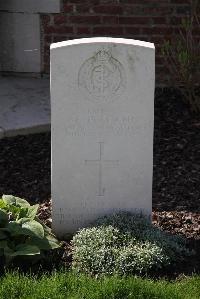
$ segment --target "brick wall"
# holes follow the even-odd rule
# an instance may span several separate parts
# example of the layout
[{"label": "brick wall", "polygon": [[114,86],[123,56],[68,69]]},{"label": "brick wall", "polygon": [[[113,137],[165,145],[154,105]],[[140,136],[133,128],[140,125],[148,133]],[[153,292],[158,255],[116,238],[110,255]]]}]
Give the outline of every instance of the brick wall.
[{"label": "brick wall", "polygon": [[[43,48],[43,69],[45,73],[49,73],[49,48],[51,43],[57,42],[70,39],[97,36],[107,36],[129,38],[137,39],[155,43],[156,49],[156,79],[157,83],[161,83],[165,81],[166,76],[166,72],[160,50],[164,39],[169,39],[178,32],[182,17],[190,13],[190,0],[62,0],[62,12],[58,14],[47,14],[41,16]],[[200,29],[197,27],[195,32],[197,39],[200,38]]]}]

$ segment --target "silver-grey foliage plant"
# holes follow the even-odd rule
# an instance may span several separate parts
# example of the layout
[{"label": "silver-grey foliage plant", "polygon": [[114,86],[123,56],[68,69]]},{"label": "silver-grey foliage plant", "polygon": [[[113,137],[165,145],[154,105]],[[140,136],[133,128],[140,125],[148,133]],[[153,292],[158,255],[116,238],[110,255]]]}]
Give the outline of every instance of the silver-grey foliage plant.
[{"label": "silver-grey foliage plant", "polygon": [[113,274],[125,275],[134,274],[145,274],[151,271],[161,269],[179,260],[183,260],[185,256],[192,254],[187,248],[184,239],[178,236],[171,236],[154,227],[146,217],[141,215],[135,215],[125,212],[103,217],[99,219],[89,228],[85,228],[79,231],[74,237],[72,241],[73,249],[73,259],[72,268],[80,272],[85,272],[92,275]]}]

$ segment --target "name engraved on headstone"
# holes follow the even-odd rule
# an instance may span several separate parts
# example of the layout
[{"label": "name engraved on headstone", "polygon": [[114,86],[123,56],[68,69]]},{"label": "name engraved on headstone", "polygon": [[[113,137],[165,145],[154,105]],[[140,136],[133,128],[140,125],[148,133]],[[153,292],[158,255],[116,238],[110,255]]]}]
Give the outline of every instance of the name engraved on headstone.
[{"label": "name engraved on headstone", "polygon": [[77,115],[72,115],[67,121],[65,125],[65,132],[66,136],[98,136],[98,134],[106,132],[108,134],[115,136],[134,136],[139,128],[135,120],[135,116],[132,114],[126,114],[115,116],[106,114],[103,109],[89,109],[87,112],[86,117],[81,117],[81,118]]},{"label": "name engraved on headstone", "polygon": [[103,175],[103,166],[106,165],[115,166],[119,164],[119,161],[117,160],[105,160],[104,157],[104,142],[99,142],[99,158],[95,160],[85,160],[85,164],[87,165],[90,164],[94,164],[98,166],[98,190],[96,196],[100,196],[98,197],[104,196],[105,192],[105,187],[103,187],[102,179]]}]

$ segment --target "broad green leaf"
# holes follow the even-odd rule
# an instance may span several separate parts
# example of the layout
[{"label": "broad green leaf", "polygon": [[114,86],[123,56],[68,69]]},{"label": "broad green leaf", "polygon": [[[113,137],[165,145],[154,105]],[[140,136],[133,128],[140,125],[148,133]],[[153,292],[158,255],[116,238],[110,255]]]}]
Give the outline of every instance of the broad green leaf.
[{"label": "broad green leaf", "polygon": [[3,240],[5,241],[0,241],[0,249],[3,249],[7,247],[7,241]]},{"label": "broad green leaf", "polygon": [[22,228],[21,224],[18,223],[14,221],[12,221],[8,223],[7,228],[9,231],[12,237],[13,236],[22,235],[24,234]]},{"label": "broad green leaf", "polygon": [[51,241],[59,243],[59,242],[55,237],[53,234],[49,234],[48,236],[44,236],[50,241]]},{"label": "broad green leaf", "polygon": [[4,199],[0,199],[0,208],[2,209],[6,209],[7,207],[6,203],[2,200]]},{"label": "broad green leaf", "polygon": [[8,257],[12,256],[12,255],[14,252],[12,249],[7,246],[4,248],[4,255],[6,256],[10,256]]},{"label": "broad green leaf", "polygon": [[14,196],[10,195],[3,195],[2,198],[4,202],[5,203],[9,205],[15,205],[16,203],[16,198]]},{"label": "broad green leaf", "polygon": [[44,229],[42,225],[36,221],[35,220],[31,220],[31,221],[23,223],[22,226],[23,230],[26,231],[39,238],[44,238]]},{"label": "broad green leaf", "polygon": [[49,234],[50,232],[51,234],[51,228],[50,228],[46,225],[36,216],[34,220],[35,220],[41,224],[43,226],[45,233]]},{"label": "broad green leaf", "polygon": [[21,217],[18,221],[17,219],[17,223],[22,224],[27,223],[25,222],[29,222],[32,221],[28,218],[24,217],[22,219]]},{"label": "broad green leaf", "polygon": [[27,244],[34,245],[38,246],[41,250],[47,250],[59,248],[60,246],[59,242],[54,238],[50,239],[52,238],[47,239],[49,238],[38,239],[40,238],[32,238],[26,241]]},{"label": "broad green leaf", "polygon": [[3,240],[7,238],[7,234],[3,231],[0,230],[0,240]]},{"label": "broad green leaf", "polygon": [[[57,240],[55,241],[48,239],[46,239],[46,243],[48,243],[49,248],[46,249],[48,250],[49,249],[53,249],[60,248],[60,245]],[[45,251],[45,248],[44,249]]]},{"label": "broad green leaf", "polygon": [[14,197],[16,198],[16,205],[22,207],[29,207],[30,205],[26,200],[18,197]]},{"label": "broad green leaf", "polygon": [[10,254],[11,257],[20,256],[32,255],[36,255],[40,254],[40,250],[37,246],[24,244],[21,244],[17,246],[16,247],[14,252]]},{"label": "broad green leaf", "polygon": [[28,207],[28,208],[27,212],[26,217],[31,219],[34,220],[36,216],[39,206],[37,203],[36,205],[35,205]]},{"label": "broad green leaf", "polygon": [[19,218],[18,216],[19,219],[27,217],[28,207],[25,208],[23,207],[24,208],[20,207]]},{"label": "broad green leaf", "polygon": [[7,228],[8,223],[6,226],[6,227],[0,228],[0,232],[9,232],[9,229]]},{"label": "broad green leaf", "polygon": [[13,205],[19,207],[27,207],[31,205],[24,199],[17,197],[16,197],[12,195],[3,195],[2,198],[5,203],[9,205]]},{"label": "broad green leaf", "polygon": [[8,221],[8,216],[6,212],[4,210],[0,209],[0,227],[4,227],[7,223]]},{"label": "broad green leaf", "polygon": [[16,218],[19,216],[21,208],[20,210],[20,207],[17,207],[13,205],[9,205],[7,209],[11,214],[12,212],[13,217]]}]

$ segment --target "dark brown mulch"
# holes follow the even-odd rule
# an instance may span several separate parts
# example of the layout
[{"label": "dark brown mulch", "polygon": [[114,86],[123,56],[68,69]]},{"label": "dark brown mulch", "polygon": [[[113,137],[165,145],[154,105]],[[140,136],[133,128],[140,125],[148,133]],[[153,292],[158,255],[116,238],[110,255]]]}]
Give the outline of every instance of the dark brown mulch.
[{"label": "dark brown mulch", "polygon": [[194,212],[200,212],[200,134],[200,115],[195,117],[190,112],[187,105],[182,102],[180,94],[177,92],[167,90],[163,93],[157,92],[157,99],[155,102],[155,119],[154,142],[154,168],[153,191],[153,208],[159,211],[164,211],[175,210],[179,211],[184,210]]},{"label": "dark brown mulch", "polygon": [[155,226],[160,228],[164,231],[174,234],[178,234],[183,236],[189,239],[193,239],[200,240],[200,213],[195,213],[184,211],[175,211],[159,212],[153,211],[152,216],[152,221]]},{"label": "dark brown mulch", "polygon": [[12,194],[26,199],[33,203],[36,202],[42,202],[50,199],[51,185],[50,179],[51,173],[51,154],[50,133],[46,133],[42,134],[37,134],[26,136],[19,136],[11,138],[7,138],[0,140],[0,195],[5,194]]},{"label": "dark brown mulch", "polygon": [[[191,114],[186,104],[184,104],[179,93],[168,89],[157,89],[155,100],[154,153],[153,197],[153,205],[154,215],[159,226],[166,230],[176,233],[182,233],[187,237],[193,237],[197,238],[200,234],[200,224],[199,220],[200,210],[200,118]],[[25,198],[33,203],[38,202],[48,202],[50,198],[50,170],[51,159],[50,154],[51,150],[50,139],[50,133],[43,133],[26,136],[20,136],[11,138],[7,138],[0,140],[0,195],[5,194],[12,194]],[[173,211],[175,212],[165,213],[168,211]]]}]

